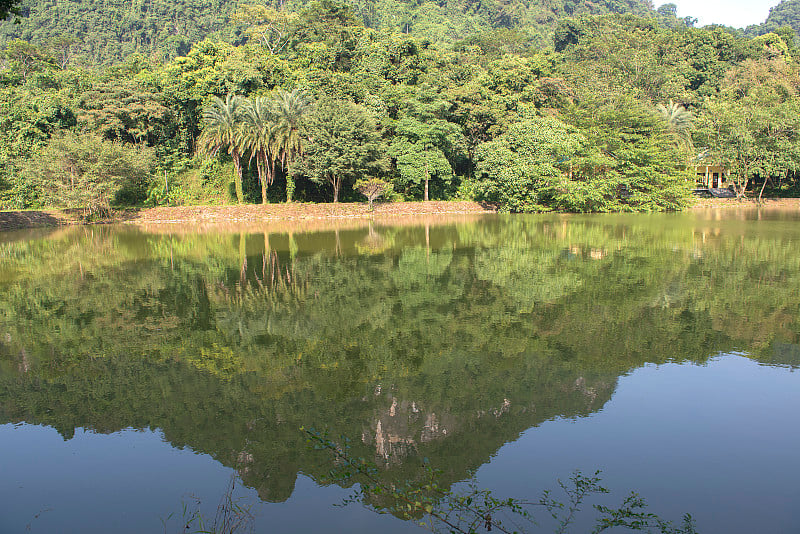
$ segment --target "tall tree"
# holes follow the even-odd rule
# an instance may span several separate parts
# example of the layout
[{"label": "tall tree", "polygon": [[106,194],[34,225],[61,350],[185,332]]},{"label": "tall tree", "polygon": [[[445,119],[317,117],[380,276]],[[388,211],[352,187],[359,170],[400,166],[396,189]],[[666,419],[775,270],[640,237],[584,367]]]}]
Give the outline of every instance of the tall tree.
[{"label": "tall tree", "polygon": [[15,39],[7,43],[0,57],[8,62],[14,74],[14,77],[18,77],[24,83],[31,74],[55,66],[55,59],[44,49],[21,39]]},{"label": "tall tree", "polygon": [[410,118],[400,120],[396,128],[397,135],[390,148],[390,155],[394,157],[403,182],[417,184],[424,184],[423,201],[429,201],[429,184],[431,177],[437,177],[445,182],[449,182],[453,174],[451,166],[441,148],[448,145],[448,137],[460,133],[457,125],[443,120],[433,120],[428,123]]},{"label": "tall tree", "polygon": [[241,147],[242,137],[241,122],[244,100],[241,96],[228,94],[225,100],[215,96],[211,106],[204,109],[203,114],[204,129],[199,139],[201,149],[210,155],[214,156],[222,149],[226,149],[233,161],[235,172],[234,178],[237,200],[241,205],[243,198],[241,156]]},{"label": "tall tree", "polygon": [[320,183],[327,182],[333,187],[333,203],[338,202],[341,186],[358,178],[373,176],[387,168],[386,148],[377,130],[375,121],[365,108],[351,102],[327,99],[318,103],[309,117],[307,128],[309,137],[304,160],[304,170],[312,180]]},{"label": "tall tree", "polygon": [[291,202],[294,189],[294,181],[288,167],[298,155],[302,155],[303,149],[303,139],[301,133],[302,122],[310,106],[310,102],[305,92],[297,88],[290,92],[280,89],[276,93],[274,99],[274,107],[277,119],[279,123],[278,127],[277,144],[279,148],[282,165],[286,172],[287,186],[287,202]]},{"label": "tall tree", "polygon": [[286,47],[294,32],[298,16],[297,13],[290,12],[284,9],[275,9],[266,5],[250,4],[244,4],[232,15],[232,21],[247,25],[246,33],[250,38],[255,40],[271,54],[278,54]]},{"label": "tall tree", "polygon": [[448,157],[452,157],[464,146],[462,129],[458,125],[444,119],[451,105],[437,87],[426,83],[408,92],[400,92],[395,95],[398,101],[400,119],[394,123],[394,139],[390,147],[390,154],[395,160],[400,176],[401,185],[406,187],[410,184],[423,184],[423,200],[429,200],[429,182],[433,176],[448,184],[454,172]]},{"label": "tall tree", "polygon": [[243,117],[242,140],[242,146],[251,152],[251,161],[255,158],[261,187],[262,203],[267,204],[267,188],[274,181],[275,162],[277,158],[279,126],[271,97],[261,97],[245,101]]},{"label": "tall tree", "polygon": [[800,72],[795,65],[780,58],[773,59],[749,60],[729,71],[725,79],[725,89],[718,97],[708,100],[705,104],[702,127],[697,136],[709,149],[714,158],[730,166],[736,196],[743,197],[752,180],[756,176],[765,181],[772,177],[780,177],[800,170],[800,126],[798,97],[800,93]]},{"label": "tall tree", "polygon": [[691,130],[693,126],[693,115],[682,105],[670,100],[668,104],[659,104],[656,108],[659,114],[665,122],[667,127],[667,131],[676,137],[677,144],[690,152],[693,147],[691,135]]}]

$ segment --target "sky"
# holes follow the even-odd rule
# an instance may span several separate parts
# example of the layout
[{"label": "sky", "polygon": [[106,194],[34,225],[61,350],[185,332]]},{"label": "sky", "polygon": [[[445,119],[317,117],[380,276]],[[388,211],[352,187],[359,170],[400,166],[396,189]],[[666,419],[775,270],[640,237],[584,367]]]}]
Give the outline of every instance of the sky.
[{"label": "sky", "polygon": [[677,13],[680,18],[690,16],[698,19],[697,27],[711,24],[720,24],[743,28],[749,25],[762,23],[768,15],[770,7],[777,5],[781,0],[656,0],[653,2],[657,7],[666,3],[674,3],[677,7]]}]

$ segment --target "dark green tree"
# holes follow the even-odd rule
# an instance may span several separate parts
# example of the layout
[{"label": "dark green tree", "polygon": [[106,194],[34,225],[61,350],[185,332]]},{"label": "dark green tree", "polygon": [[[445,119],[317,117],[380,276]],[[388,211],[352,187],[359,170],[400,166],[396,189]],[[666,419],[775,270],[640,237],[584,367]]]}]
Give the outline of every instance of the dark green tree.
[{"label": "dark green tree", "polygon": [[5,19],[11,14],[18,14],[16,7],[20,2],[20,0],[0,0],[0,20]]}]

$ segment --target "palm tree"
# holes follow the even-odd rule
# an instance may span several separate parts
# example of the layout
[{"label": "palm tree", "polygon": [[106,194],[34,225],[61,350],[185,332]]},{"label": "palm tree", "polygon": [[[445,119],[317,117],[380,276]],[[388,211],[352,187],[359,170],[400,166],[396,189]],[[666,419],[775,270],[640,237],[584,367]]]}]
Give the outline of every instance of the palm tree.
[{"label": "palm tree", "polygon": [[302,139],[300,128],[303,117],[310,106],[310,101],[305,92],[297,88],[290,92],[279,89],[274,98],[275,110],[280,124],[279,129],[278,142],[281,164],[286,172],[287,180],[287,202],[291,202],[294,185],[287,166],[299,155],[302,155]]},{"label": "palm tree", "polygon": [[227,149],[228,154],[232,157],[235,170],[235,186],[238,203],[243,203],[241,156],[241,134],[240,121],[244,100],[241,96],[228,94],[224,101],[215,96],[211,106],[203,110],[204,129],[199,139],[201,149],[211,156],[216,156],[220,149]]},{"label": "palm tree", "polygon": [[267,204],[267,187],[272,184],[274,177],[275,161],[278,155],[278,141],[279,125],[276,121],[276,116],[274,112],[272,99],[265,97],[256,97],[254,101],[246,101],[244,116],[244,125],[242,138],[243,144],[251,153],[251,160],[255,157],[262,193],[262,203]]},{"label": "palm tree", "polygon": [[688,148],[692,148],[692,143],[690,131],[693,126],[693,114],[682,105],[674,102],[671,99],[668,105],[660,104],[656,107],[659,113],[666,122],[667,129],[678,137],[680,143]]}]

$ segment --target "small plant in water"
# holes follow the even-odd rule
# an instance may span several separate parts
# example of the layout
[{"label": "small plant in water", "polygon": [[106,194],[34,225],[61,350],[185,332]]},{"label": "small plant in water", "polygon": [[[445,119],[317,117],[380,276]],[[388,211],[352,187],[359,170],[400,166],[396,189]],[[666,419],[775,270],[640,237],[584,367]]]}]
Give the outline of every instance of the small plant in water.
[{"label": "small plant in water", "polygon": [[[179,532],[183,534],[240,534],[253,532],[254,517],[251,511],[253,504],[233,497],[237,478],[234,474],[230,480],[229,484],[218,505],[213,520],[209,523],[203,516],[200,511],[201,500],[196,497],[191,497],[191,503],[183,502],[180,520],[181,524]],[[174,514],[170,514],[166,519],[162,519],[165,534],[168,534],[169,522]]]},{"label": "small plant in water", "polygon": [[[512,498],[498,499],[488,490],[478,488],[472,480],[465,491],[453,491],[438,484],[439,472],[428,464],[427,459],[423,463],[423,476],[414,482],[388,483],[380,480],[378,467],[373,462],[350,455],[349,439],[343,437],[340,442],[331,441],[325,433],[310,429],[300,429],[306,432],[309,445],[316,449],[327,451],[332,455],[334,468],[330,470],[328,478],[333,482],[358,483],[359,487],[342,504],[380,502],[380,508],[370,506],[381,513],[390,513],[407,520],[413,520],[432,531],[465,534],[494,531],[506,533],[542,531],[533,514],[536,509],[546,511],[556,526],[554,532],[561,534],[567,533],[589,497],[610,492],[601,485],[600,470],[589,476],[576,470],[567,482],[558,481],[563,496],[556,498],[552,492],[546,490],[538,501],[526,501]],[[692,517],[687,513],[679,526],[646,511],[647,503],[637,494],[633,492],[616,508],[595,504],[591,506],[598,515],[592,533],[598,533],[613,528],[669,534],[697,534]]]}]

